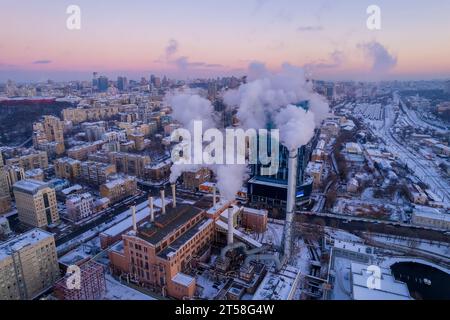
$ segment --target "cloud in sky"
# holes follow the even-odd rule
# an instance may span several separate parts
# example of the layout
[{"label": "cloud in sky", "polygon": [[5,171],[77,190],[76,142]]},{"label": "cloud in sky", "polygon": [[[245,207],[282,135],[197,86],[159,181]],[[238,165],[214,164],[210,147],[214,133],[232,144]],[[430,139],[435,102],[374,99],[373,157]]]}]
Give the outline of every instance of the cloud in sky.
[{"label": "cloud in sky", "polygon": [[32,62],[34,63],[32,64],[49,64],[53,62],[50,60],[37,60]]},{"label": "cloud in sky", "polygon": [[385,73],[396,67],[398,61],[397,56],[389,52],[387,48],[378,42],[372,41],[373,42],[363,43],[358,45],[359,48],[362,49],[367,58],[371,60],[372,66],[372,71],[378,73]]},{"label": "cloud in sky", "polygon": [[323,29],[323,27],[319,25],[315,25],[317,26],[301,26],[297,28],[297,31],[302,32],[313,32],[322,31]]},{"label": "cloud in sky", "polygon": [[178,49],[178,42],[174,39],[170,39],[168,44],[165,49],[166,58],[170,58],[172,56],[177,53]]},{"label": "cloud in sky", "polygon": [[184,70],[188,68],[218,68],[223,66],[219,64],[211,64],[203,62],[193,62],[189,61],[189,58],[185,56],[181,56],[172,62],[180,69]]},{"label": "cloud in sky", "polygon": [[329,59],[327,60],[322,59],[315,62],[309,63],[305,65],[305,69],[306,68],[310,70],[319,69],[328,69],[337,68],[343,65],[345,58],[345,53],[339,50],[336,50],[329,54]]},{"label": "cloud in sky", "polygon": [[204,62],[196,61],[190,61],[190,58],[186,56],[178,56],[179,50],[179,45],[178,41],[174,39],[170,39],[165,49],[165,56],[164,56],[154,62],[160,63],[164,63],[176,66],[179,70],[186,70],[192,68],[220,68],[224,66],[220,64],[213,64]]}]

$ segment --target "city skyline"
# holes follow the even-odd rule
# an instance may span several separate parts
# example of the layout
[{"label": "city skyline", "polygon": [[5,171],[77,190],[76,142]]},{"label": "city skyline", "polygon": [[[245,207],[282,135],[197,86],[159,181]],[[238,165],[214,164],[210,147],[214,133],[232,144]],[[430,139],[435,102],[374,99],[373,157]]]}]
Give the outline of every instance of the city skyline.
[{"label": "city skyline", "polygon": [[[130,3],[90,2],[81,0],[76,2],[62,1],[56,4],[45,1],[26,4],[2,0],[0,37],[3,41],[0,45],[0,81],[12,80],[25,82],[48,80],[90,80],[93,70],[112,78],[121,75],[131,78],[148,77],[151,73],[183,79],[199,77],[238,76],[246,74],[248,65],[255,60],[264,63],[272,70],[278,70],[283,63],[305,67],[313,78],[328,80],[394,80],[442,79],[450,77],[450,47],[445,39],[450,23],[446,17],[450,3],[439,0],[423,3],[376,1],[352,1],[336,3],[332,1],[273,1],[219,2],[203,1],[194,6],[182,1],[134,1]],[[377,4],[381,10],[381,30],[370,31],[366,26],[367,6]],[[66,29],[67,8],[71,3],[81,7],[81,30]]]}]

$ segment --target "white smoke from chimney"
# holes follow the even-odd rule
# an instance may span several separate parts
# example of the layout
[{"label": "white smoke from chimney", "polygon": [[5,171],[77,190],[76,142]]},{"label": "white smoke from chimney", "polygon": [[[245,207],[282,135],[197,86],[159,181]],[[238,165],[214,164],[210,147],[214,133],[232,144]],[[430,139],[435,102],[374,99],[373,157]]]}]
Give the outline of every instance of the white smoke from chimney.
[{"label": "white smoke from chimney", "polygon": [[[240,126],[245,129],[259,129],[266,128],[269,122],[274,121],[280,132],[282,143],[290,149],[306,144],[313,136],[315,126],[321,123],[329,114],[329,108],[325,99],[313,91],[312,82],[307,80],[303,69],[287,64],[283,64],[279,72],[271,72],[262,64],[254,63],[249,66],[248,78],[249,82],[242,85],[237,89],[227,91],[224,96],[224,101],[228,108],[237,108],[237,116],[240,122]],[[214,127],[220,128],[219,122],[215,115],[213,107],[209,100],[192,93],[174,94],[167,95],[166,101],[173,109],[172,117],[192,133],[194,120],[201,120],[203,124],[203,130]],[[247,175],[247,165],[192,165],[178,164],[171,167],[170,183],[174,183],[183,172],[195,170],[206,167],[214,171],[217,177],[217,184],[222,196],[227,200],[233,200],[241,187]],[[307,112],[300,108],[292,105],[305,100],[309,101],[309,108]]]},{"label": "white smoke from chimney", "polygon": [[312,112],[308,112],[302,108],[299,108],[293,105],[289,105],[286,107],[281,109],[275,116],[275,122],[280,131],[280,139],[282,144],[290,150],[296,149],[308,143],[314,135],[315,124],[314,119],[314,115]]}]

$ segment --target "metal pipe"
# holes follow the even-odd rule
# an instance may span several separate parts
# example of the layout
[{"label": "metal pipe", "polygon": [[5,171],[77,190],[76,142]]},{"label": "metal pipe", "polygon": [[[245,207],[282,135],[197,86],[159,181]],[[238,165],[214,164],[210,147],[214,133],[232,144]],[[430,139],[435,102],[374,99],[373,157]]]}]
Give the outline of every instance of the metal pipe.
[{"label": "metal pipe", "polygon": [[232,206],[231,205],[228,209],[228,226],[227,239],[227,243],[228,245],[232,245],[234,240],[233,238],[234,230],[234,226],[233,211],[234,211]]},{"label": "metal pipe", "polygon": [[295,203],[296,199],[296,187],[298,159],[298,149],[294,149],[289,151],[288,168],[288,182],[287,197],[286,216],[284,230],[283,261],[286,262],[291,255],[292,239],[292,224],[294,216]]},{"label": "metal pipe", "polygon": [[165,204],[165,193],[164,189],[161,189],[160,193],[161,195],[161,204],[162,214],[165,214],[166,213]]},{"label": "metal pipe", "polygon": [[137,231],[136,214],[136,207],[134,205],[131,207],[132,215],[132,221],[133,231]]},{"label": "metal pipe", "polygon": [[176,208],[176,185],[174,184],[171,185],[172,192],[172,196],[173,200],[172,205],[173,208]]},{"label": "metal pipe", "polygon": [[154,207],[153,198],[151,195],[149,198],[150,217],[150,221],[153,222],[154,222]]}]

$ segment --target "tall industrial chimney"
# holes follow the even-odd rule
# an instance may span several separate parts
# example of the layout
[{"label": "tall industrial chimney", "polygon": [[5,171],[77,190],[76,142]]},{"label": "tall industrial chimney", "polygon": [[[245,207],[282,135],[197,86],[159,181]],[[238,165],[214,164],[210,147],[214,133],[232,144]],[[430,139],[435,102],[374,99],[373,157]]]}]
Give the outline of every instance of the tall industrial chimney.
[{"label": "tall industrial chimney", "polygon": [[213,207],[217,206],[216,205],[216,197],[217,189],[215,184],[213,187]]},{"label": "tall industrial chimney", "polygon": [[134,205],[131,207],[132,215],[132,221],[133,231],[137,231],[136,214],[136,207]]},{"label": "tall industrial chimney", "polygon": [[154,208],[153,197],[151,196],[149,196],[149,200],[147,201],[149,201],[150,215],[150,221],[153,222],[154,222]]},{"label": "tall industrial chimney", "polygon": [[171,185],[172,191],[172,196],[173,200],[172,205],[173,208],[176,208],[176,185],[174,184]]},{"label": "tall industrial chimney", "polygon": [[232,245],[233,243],[234,225],[233,212],[234,211],[232,206],[231,205],[228,209],[228,226],[227,239],[227,243],[228,245]]},{"label": "tall industrial chimney", "polygon": [[294,215],[295,204],[296,198],[296,183],[297,177],[298,155],[298,149],[294,149],[289,151],[288,167],[288,178],[287,199],[286,216],[284,230],[283,261],[286,262],[291,255],[292,241],[292,226]]},{"label": "tall industrial chimney", "polygon": [[164,189],[161,189],[160,193],[161,195],[161,202],[162,214],[165,214],[166,213],[165,204],[165,193]]}]

